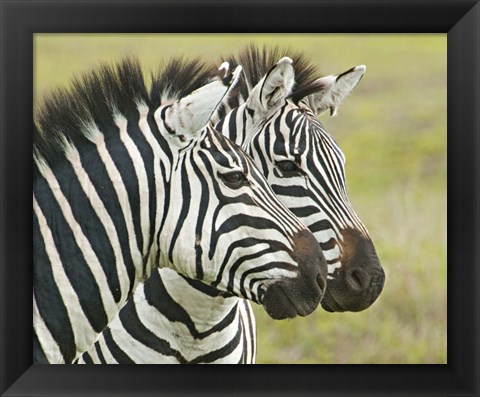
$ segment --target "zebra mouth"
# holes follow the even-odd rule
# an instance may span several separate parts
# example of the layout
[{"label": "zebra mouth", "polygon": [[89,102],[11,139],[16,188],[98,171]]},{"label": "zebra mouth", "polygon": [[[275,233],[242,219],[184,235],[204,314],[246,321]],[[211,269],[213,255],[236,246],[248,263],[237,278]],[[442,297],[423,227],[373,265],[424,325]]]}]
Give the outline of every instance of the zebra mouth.
[{"label": "zebra mouth", "polygon": [[345,310],[337,303],[329,289],[327,287],[323,300],[321,301],[321,305],[324,310],[328,312],[344,312]]},{"label": "zebra mouth", "polygon": [[298,315],[303,317],[308,315],[316,309],[321,299],[322,295],[316,294],[309,291],[307,292],[300,291],[293,285],[289,285],[286,283],[277,283],[270,286],[263,294],[263,306],[270,317],[276,320],[280,320],[288,318],[293,318]]}]

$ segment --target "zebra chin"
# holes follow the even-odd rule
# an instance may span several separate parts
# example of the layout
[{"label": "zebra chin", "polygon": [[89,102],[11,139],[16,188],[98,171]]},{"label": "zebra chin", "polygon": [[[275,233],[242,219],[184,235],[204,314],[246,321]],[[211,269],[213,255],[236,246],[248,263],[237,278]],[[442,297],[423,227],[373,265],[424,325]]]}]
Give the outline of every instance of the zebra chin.
[{"label": "zebra chin", "polygon": [[276,320],[280,320],[288,318],[293,318],[298,315],[303,317],[312,313],[318,306],[324,294],[320,282],[316,291],[310,290],[303,291],[298,289],[294,282],[280,282],[272,285],[266,290],[262,297],[263,307],[270,317]]},{"label": "zebra chin", "polygon": [[317,308],[325,293],[327,282],[327,267],[325,258],[314,236],[309,231],[305,230],[300,232],[294,237],[295,249],[292,256],[298,264],[299,270],[297,277],[290,279],[283,279],[274,283],[269,285],[261,295],[261,301],[266,312],[274,319],[278,320],[300,316],[307,316]]}]

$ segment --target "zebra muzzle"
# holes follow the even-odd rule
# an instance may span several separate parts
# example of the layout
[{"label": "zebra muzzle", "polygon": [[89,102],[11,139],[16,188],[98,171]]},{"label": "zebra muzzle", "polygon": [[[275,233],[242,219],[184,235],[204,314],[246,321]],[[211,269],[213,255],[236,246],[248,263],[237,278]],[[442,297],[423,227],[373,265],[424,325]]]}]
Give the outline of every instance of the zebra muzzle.
[{"label": "zebra muzzle", "polygon": [[329,312],[338,312],[349,311],[356,312],[364,310],[368,308],[376,301],[383,289],[385,278],[385,273],[382,267],[374,246],[370,238],[365,236],[354,229],[346,229],[342,231],[343,236],[342,249],[343,253],[341,266],[328,281],[327,291],[324,298],[321,303],[323,308]]},{"label": "zebra muzzle", "polygon": [[327,282],[327,266],[326,261],[317,241],[311,233],[307,230],[303,230],[294,237],[295,246],[292,256],[296,261],[298,265],[298,273],[296,278],[283,279],[270,285],[263,294],[262,299],[263,306],[268,314],[274,319],[279,319],[292,318],[298,316],[307,316],[315,310],[324,296]]}]

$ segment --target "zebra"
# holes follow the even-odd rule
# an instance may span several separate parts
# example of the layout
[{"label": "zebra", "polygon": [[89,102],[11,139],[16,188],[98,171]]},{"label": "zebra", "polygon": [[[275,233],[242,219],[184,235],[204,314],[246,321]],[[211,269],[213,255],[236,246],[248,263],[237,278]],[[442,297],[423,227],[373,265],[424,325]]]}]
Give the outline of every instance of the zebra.
[{"label": "zebra", "polygon": [[[198,64],[186,66],[181,62],[172,61],[154,80],[149,94],[139,62],[126,60],[116,65],[106,65],[73,82],[72,88],[58,91],[45,100],[37,114],[33,138],[33,254],[33,346],[35,363],[73,363],[92,346],[102,332],[118,314],[140,282],[148,280],[157,267],[171,268],[187,279],[197,280],[226,296],[238,296],[262,304],[269,315],[276,319],[309,314],[317,307],[324,293],[326,281],[326,262],[313,235],[276,197],[250,158],[237,146],[214,130],[208,122],[217,105],[237,82],[241,71],[239,66],[225,77],[201,85],[210,71]],[[186,82],[178,79],[181,70],[189,67],[196,77]],[[180,97],[168,102],[168,91],[183,91]],[[180,81],[182,88],[173,86]]]},{"label": "zebra", "polygon": [[[122,311],[124,318],[113,322],[108,332],[108,340],[102,337],[93,349],[83,355],[80,362],[93,363],[117,362],[132,363],[184,362],[255,363],[255,332],[249,331],[255,328],[253,313],[243,318],[232,316],[219,319],[200,318],[196,313],[199,309],[192,304],[186,309],[182,307],[198,299],[206,306],[215,309],[214,313],[222,313],[222,307],[230,307],[228,302],[188,286],[181,277],[165,269],[159,269],[158,281],[151,279],[137,289],[134,297]],[[259,165],[270,163],[274,166],[272,158],[259,151],[257,146],[245,143],[248,138],[246,121],[253,109],[253,104],[249,109],[236,107],[245,102],[251,92],[252,99],[260,87],[265,91],[263,81],[274,72],[269,69],[280,54],[278,49],[262,53],[253,47],[244,51],[240,61],[234,58],[229,59],[230,64],[243,64],[246,79],[241,81],[242,86],[238,96],[229,96],[228,103],[213,117],[220,120],[217,126],[225,135],[235,139],[256,159]],[[350,299],[341,300],[342,306],[324,305],[327,311],[364,310],[375,300],[382,288],[384,275],[377,258],[372,244],[364,243],[372,252],[368,262],[364,263],[366,269],[355,270],[351,275],[353,281],[341,275],[349,264],[341,260],[342,271],[332,271],[327,284],[327,292],[330,287],[332,296],[350,295]],[[286,200],[300,219],[306,218],[318,241],[327,252],[333,250],[327,245],[331,237],[333,227],[318,230],[318,225],[333,224],[320,198],[303,193],[305,202],[303,210],[297,206],[301,196],[292,204],[285,195],[278,196],[282,200]],[[295,59],[294,63],[297,87],[292,93],[300,95],[301,90],[310,89],[307,84],[335,79],[330,77],[319,80],[317,69],[309,63],[303,55],[290,52],[289,56]],[[157,300],[145,298],[156,282],[160,282],[167,277],[170,285],[175,278],[179,284],[184,284],[183,289],[173,289],[162,296],[171,302],[168,306]],[[342,75],[348,82],[336,107],[341,101],[356,84],[363,73],[363,66]],[[295,128],[281,124],[283,134],[270,134],[270,144],[274,147],[278,139],[285,143],[293,140]],[[283,91],[273,84],[271,91],[283,94],[277,104],[268,105],[273,111],[286,102],[295,109],[289,98],[292,94],[288,88]],[[336,192],[340,203],[347,201],[347,206],[361,233],[366,233],[365,228],[353,211],[344,191],[340,189]],[[322,126],[320,134],[331,144],[322,148],[321,154],[331,149],[334,154],[342,152]],[[162,346],[175,346],[177,353],[182,352],[180,359],[162,351]],[[283,63],[284,73],[292,75],[289,57],[275,66]],[[244,309],[247,313],[251,313],[249,301],[238,302],[237,310]],[[353,252],[360,249],[353,240],[340,247],[350,247]],[[331,269],[339,268],[338,260],[330,253]],[[249,334],[252,338],[242,339],[237,337],[237,329],[243,329],[244,334]],[[359,284],[368,282],[371,277],[371,295],[365,286]],[[199,333],[196,327],[204,327],[208,332]],[[299,182],[293,178],[289,178],[290,186]],[[310,218],[314,215],[324,217],[319,221]],[[138,313],[133,321],[128,312]],[[288,169],[289,163],[278,164]],[[304,113],[303,109],[297,108],[296,112]],[[353,283],[358,275],[358,285]],[[312,167],[312,163],[306,163],[306,167]],[[247,323],[249,332],[245,331]],[[256,85],[257,90],[250,88]],[[265,140],[267,135],[263,132]],[[345,179],[344,172],[341,177]]]},{"label": "zebra", "polygon": [[[238,95],[227,97],[225,107],[217,109],[215,117],[219,119],[216,128],[245,149],[259,167],[277,196],[314,234],[327,261],[328,271],[326,292],[321,302],[322,308],[328,312],[361,311],[371,306],[383,290],[385,275],[371,238],[365,226],[356,213],[348,197],[346,187],[345,156],[331,135],[324,128],[318,117],[325,112],[336,115],[338,107],[359,82],[367,69],[363,64],[336,75],[321,76],[317,68],[301,53],[286,49],[249,46],[236,57],[224,57],[232,67],[241,63],[246,78],[239,82]],[[272,66],[280,56],[287,56],[294,60],[295,86],[289,93],[282,92],[283,100],[272,103],[265,93],[265,87],[275,83],[275,76],[270,76]]]}]

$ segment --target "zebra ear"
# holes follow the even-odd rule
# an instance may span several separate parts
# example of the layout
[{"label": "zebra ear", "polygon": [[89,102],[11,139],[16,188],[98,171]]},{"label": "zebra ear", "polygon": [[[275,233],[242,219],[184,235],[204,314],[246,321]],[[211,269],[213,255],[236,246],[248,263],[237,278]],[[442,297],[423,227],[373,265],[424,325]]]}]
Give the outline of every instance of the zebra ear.
[{"label": "zebra ear", "polygon": [[314,85],[318,86],[318,91],[308,96],[308,101],[313,111],[315,111],[317,115],[319,115],[329,109],[331,117],[336,114],[337,107],[341,104],[346,97],[355,87],[363,76],[366,70],[366,66],[360,65],[340,74],[327,76],[317,79],[314,83]]},{"label": "zebra ear", "polygon": [[[219,78],[201,87],[190,94],[178,100],[164,110],[163,123],[169,135],[177,138],[181,142],[187,142],[197,137],[209,122],[213,113],[224,97],[237,83],[242,70],[242,66],[238,66],[233,73],[227,72],[223,78]],[[162,113],[160,108],[160,114]]]},{"label": "zebra ear", "polygon": [[251,91],[246,103],[247,108],[254,110],[255,114],[263,119],[265,114],[277,109],[283,102],[290,93],[294,84],[294,71],[292,58],[284,57],[277,62],[277,63],[262,79]]}]

